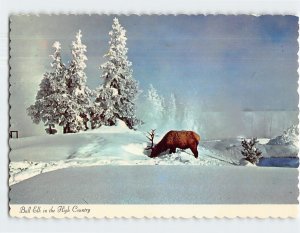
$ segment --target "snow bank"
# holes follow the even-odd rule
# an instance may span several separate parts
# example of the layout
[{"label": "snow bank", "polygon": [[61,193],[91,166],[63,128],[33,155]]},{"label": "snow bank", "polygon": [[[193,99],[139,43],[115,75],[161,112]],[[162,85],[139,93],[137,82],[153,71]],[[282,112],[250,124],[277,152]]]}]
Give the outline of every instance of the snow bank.
[{"label": "snow bank", "polygon": [[255,166],[257,165],[253,164],[247,160],[243,158],[242,158],[239,163],[241,166],[253,167],[257,167]]},{"label": "snow bank", "polygon": [[298,142],[299,130],[297,125],[293,125],[285,131],[284,132],[283,134],[275,138],[270,140],[267,144],[270,145],[293,145],[297,147],[298,146]]},{"label": "snow bank", "polygon": [[277,137],[270,140],[265,146],[268,156],[269,157],[296,157],[298,156],[299,148],[299,143],[298,139],[299,135],[298,125],[294,125],[289,128],[281,135]]},{"label": "snow bank", "polygon": [[267,144],[270,140],[271,139],[265,138],[259,138],[257,139],[259,144],[263,145]]}]

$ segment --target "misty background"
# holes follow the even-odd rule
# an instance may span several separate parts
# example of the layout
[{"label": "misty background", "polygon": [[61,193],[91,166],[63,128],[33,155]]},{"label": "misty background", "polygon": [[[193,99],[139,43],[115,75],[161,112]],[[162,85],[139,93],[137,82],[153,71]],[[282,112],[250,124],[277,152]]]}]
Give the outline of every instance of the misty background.
[{"label": "misty background", "polygon": [[[220,16],[188,16],[184,15],[172,16],[138,16],[131,16],[117,16],[121,24],[127,31],[128,58],[133,64],[134,78],[140,83],[141,94],[138,106],[143,106],[141,100],[151,84],[156,88],[158,93],[167,100],[172,92],[176,97],[177,109],[176,116],[181,117],[188,108],[188,117],[183,119],[184,123],[171,126],[165,121],[159,126],[165,129],[169,127],[196,130],[205,138],[226,138],[242,136],[272,137],[282,133],[285,129],[298,122],[298,75],[297,71],[298,33],[298,17],[292,16]],[[85,71],[88,77],[87,84],[92,90],[101,84],[99,66],[106,60],[102,57],[108,50],[109,35],[114,15],[18,15],[10,17],[10,64],[11,68],[10,77],[11,130],[18,130],[21,137],[45,134],[43,124],[37,125],[33,124],[25,109],[33,103],[44,72],[50,70],[50,56],[53,52],[52,44],[56,41],[61,41],[63,60],[66,65],[71,59],[70,46],[75,37],[76,32],[80,29],[83,35],[82,41],[87,47],[87,67]],[[153,125],[148,122],[143,126],[145,130]],[[138,113],[143,117],[139,108]]]}]

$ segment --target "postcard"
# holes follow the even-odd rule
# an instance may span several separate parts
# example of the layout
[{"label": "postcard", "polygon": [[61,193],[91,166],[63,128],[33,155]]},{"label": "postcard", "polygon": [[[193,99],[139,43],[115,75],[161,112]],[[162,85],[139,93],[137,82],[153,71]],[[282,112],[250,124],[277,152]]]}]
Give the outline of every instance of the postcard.
[{"label": "postcard", "polygon": [[291,15],[110,15],[93,14],[20,15],[10,15],[10,69],[9,188],[10,216],[15,217],[78,218],[151,217],[180,218],[249,217],[296,217],[298,213],[299,122],[298,67],[298,17]]}]

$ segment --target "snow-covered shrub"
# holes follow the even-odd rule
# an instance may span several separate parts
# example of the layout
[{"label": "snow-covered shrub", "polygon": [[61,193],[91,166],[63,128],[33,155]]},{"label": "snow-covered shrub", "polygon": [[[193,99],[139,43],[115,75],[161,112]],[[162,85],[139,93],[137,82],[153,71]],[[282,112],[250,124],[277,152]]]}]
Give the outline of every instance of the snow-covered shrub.
[{"label": "snow-covered shrub", "polygon": [[257,148],[255,146],[258,141],[257,138],[253,138],[248,141],[245,138],[241,143],[243,149],[241,152],[245,159],[253,164],[257,164],[262,156],[262,152]]},{"label": "snow-covered shrub", "polygon": [[126,47],[126,32],[119,22],[117,18],[114,18],[112,27],[112,31],[109,32],[110,38],[109,44],[110,46],[108,53],[104,56],[108,61],[100,66],[102,73],[101,78],[105,81],[96,91],[96,97],[93,109],[93,126],[102,125],[115,125],[117,118],[125,122],[129,128],[135,128],[133,127],[140,123],[136,116],[135,102],[138,94],[139,93],[137,81],[133,77],[131,68],[132,64],[128,61],[127,54],[128,50]]}]

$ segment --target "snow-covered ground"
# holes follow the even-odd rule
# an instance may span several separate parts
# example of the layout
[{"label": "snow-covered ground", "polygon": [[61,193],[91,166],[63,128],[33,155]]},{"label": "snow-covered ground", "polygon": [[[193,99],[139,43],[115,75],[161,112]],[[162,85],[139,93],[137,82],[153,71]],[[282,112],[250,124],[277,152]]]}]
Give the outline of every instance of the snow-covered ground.
[{"label": "snow-covered ground", "polygon": [[[146,133],[138,131],[129,130],[124,123],[120,121],[117,126],[105,127],[76,134],[58,135],[48,135],[15,139],[11,139],[9,143],[11,148],[10,157],[10,175],[9,184],[12,185],[29,178],[43,173],[64,168],[73,167],[81,167],[105,165],[184,165],[221,166],[248,165],[241,161],[242,157],[240,143],[241,139],[234,139],[201,141],[198,148],[199,154],[199,158],[195,159],[190,150],[182,151],[177,149],[177,153],[170,155],[166,154],[156,158],[148,158],[149,151],[145,151],[147,144]],[[259,139],[260,144],[258,147],[263,153],[263,157],[270,157],[269,152],[282,157],[294,155],[295,151],[294,145],[268,145],[269,139]],[[165,134],[161,134],[155,140],[157,143]]]},{"label": "snow-covered ground", "polygon": [[149,166],[103,166],[68,168],[42,174],[26,180],[11,186],[10,196],[10,204],[297,204],[298,190],[298,169],[230,166]]}]

